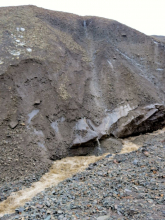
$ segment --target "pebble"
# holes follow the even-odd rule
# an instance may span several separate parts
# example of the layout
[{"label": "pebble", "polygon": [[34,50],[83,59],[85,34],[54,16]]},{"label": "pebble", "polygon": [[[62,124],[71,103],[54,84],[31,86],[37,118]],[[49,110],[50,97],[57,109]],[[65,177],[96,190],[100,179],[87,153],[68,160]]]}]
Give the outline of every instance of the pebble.
[{"label": "pebble", "polygon": [[49,216],[44,219],[45,220],[50,220],[51,218],[51,216]]},{"label": "pebble", "polygon": [[133,162],[134,165],[138,165],[138,160],[136,158]]},{"label": "pebble", "polygon": [[108,220],[110,216],[106,215],[107,216],[101,216],[96,219],[98,220]]}]

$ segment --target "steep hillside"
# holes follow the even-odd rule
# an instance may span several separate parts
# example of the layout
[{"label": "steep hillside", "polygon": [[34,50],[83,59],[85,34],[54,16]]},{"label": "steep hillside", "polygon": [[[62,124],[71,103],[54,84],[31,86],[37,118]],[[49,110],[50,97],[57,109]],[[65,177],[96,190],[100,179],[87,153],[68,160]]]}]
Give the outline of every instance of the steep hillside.
[{"label": "steep hillside", "polygon": [[71,14],[51,11],[31,6],[21,6],[19,7],[0,8],[0,137],[1,155],[0,166],[2,182],[8,180],[16,180],[28,175],[46,171],[52,160],[67,156],[80,155],[85,155],[96,151],[97,141],[110,136],[121,138],[158,129],[165,125],[165,44],[113,20],[95,17],[82,17]]}]

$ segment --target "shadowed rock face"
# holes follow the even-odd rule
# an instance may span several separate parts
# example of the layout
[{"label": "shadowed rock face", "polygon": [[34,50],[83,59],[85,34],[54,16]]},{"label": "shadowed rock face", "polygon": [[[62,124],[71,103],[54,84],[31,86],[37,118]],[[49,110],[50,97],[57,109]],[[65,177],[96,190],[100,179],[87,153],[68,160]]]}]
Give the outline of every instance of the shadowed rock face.
[{"label": "shadowed rock face", "polygon": [[[51,11],[31,6],[0,8],[0,107],[0,124],[1,146],[17,148],[25,155],[28,151],[28,157],[35,158],[42,162],[46,157],[54,159],[61,158],[67,155],[75,155],[78,147],[82,144],[111,135],[118,137],[123,137],[154,130],[164,125],[165,119],[164,99],[165,95],[165,44],[113,20],[95,17],[82,17],[71,14]],[[16,125],[11,126],[13,121]]]}]

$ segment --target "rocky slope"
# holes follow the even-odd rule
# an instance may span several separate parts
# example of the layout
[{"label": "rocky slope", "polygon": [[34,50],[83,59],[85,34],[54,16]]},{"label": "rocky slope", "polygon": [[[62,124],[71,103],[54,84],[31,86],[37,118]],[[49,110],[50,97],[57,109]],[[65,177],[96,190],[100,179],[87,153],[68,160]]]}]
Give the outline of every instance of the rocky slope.
[{"label": "rocky slope", "polygon": [[51,11],[31,6],[16,7],[0,8],[0,143],[1,151],[0,170],[1,184],[5,181],[16,181],[28,175],[43,173],[47,170],[53,160],[67,156],[84,155],[96,152],[97,141],[109,137],[121,138],[158,129],[165,125],[165,109],[164,105],[165,89],[165,44],[113,20],[95,17],[82,17],[71,14]]}]

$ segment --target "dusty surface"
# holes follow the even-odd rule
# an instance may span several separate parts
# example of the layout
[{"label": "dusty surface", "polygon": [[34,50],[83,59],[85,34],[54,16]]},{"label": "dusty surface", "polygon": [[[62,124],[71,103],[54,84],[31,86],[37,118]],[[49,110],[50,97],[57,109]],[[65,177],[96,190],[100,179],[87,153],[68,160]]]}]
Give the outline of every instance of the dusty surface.
[{"label": "dusty surface", "polygon": [[0,151],[0,183],[4,192],[0,200],[4,199],[5,185],[15,183],[21,181],[30,186],[27,179],[32,177],[32,181],[37,181],[49,168],[53,160],[59,159],[67,156],[86,155],[97,152],[98,141],[107,137],[120,138],[155,130],[164,126],[165,110],[164,106],[165,88],[165,44],[115,21],[96,17],[81,17],[76,15],[46,10],[32,6],[22,6],[18,7],[0,8]]}]

